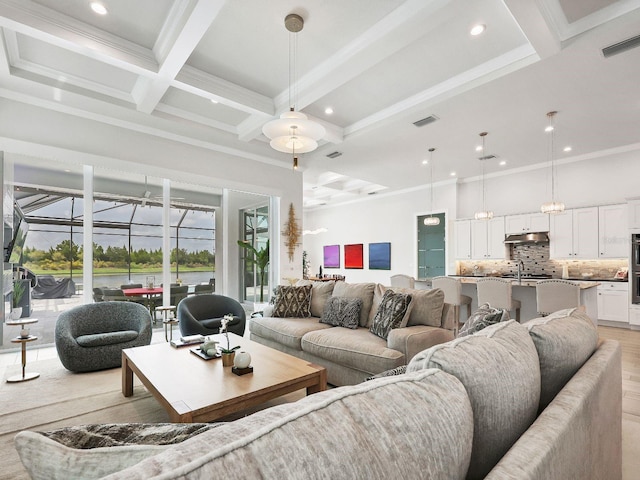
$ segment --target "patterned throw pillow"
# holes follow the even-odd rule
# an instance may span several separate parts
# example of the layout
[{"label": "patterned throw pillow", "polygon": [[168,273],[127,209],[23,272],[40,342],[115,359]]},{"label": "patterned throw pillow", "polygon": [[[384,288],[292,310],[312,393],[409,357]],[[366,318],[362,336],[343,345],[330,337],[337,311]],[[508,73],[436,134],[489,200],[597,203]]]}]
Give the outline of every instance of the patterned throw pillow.
[{"label": "patterned throw pillow", "polygon": [[384,294],[381,301],[376,314],[373,319],[370,331],[381,338],[386,339],[390,330],[406,326],[409,316],[411,308],[412,295],[400,293],[395,293],[388,289]]},{"label": "patterned throw pillow", "polygon": [[310,307],[312,285],[307,285],[303,286],[279,286],[272,317],[282,317],[305,318],[311,316]]},{"label": "patterned throw pillow", "polygon": [[490,325],[501,322],[506,321],[510,319],[508,310],[492,308],[487,302],[478,308],[469,318],[465,323],[463,327],[459,332],[458,337],[463,337],[474,334]]},{"label": "patterned throw pillow", "polygon": [[367,381],[374,380],[380,378],[405,374],[407,369],[407,365],[403,365],[398,367],[397,367],[380,373],[367,378],[364,380]]},{"label": "patterned throw pillow", "polygon": [[357,298],[331,297],[327,300],[324,310],[319,322],[335,326],[340,326],[352,329],[357,329],[359,325],[360,314],[363,304],[362,299]]}]

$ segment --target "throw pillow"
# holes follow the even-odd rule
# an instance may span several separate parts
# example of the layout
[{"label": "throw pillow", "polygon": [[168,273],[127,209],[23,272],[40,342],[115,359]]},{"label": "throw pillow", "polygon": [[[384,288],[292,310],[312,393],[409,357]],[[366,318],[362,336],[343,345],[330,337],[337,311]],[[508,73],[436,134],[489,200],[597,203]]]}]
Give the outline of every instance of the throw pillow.
[{"label": "throw pillow", "polygon": [[362,298],[363,304],[360,314],[360,320],[359,325],[363,327],[367,326],[373,300],[373,294],[375,283],[359,283],[353,284],[342,281],[335,282],[335,284],[332,297]]},{"label": "throw pillow", "polygon": [[273,312],[273,317],[304,318],[311,316],[310,307],[312,285],[306,285],[304,286],[280,286],[278,292]]},{"label": "throw pillow", "polygon": [[403,293],[412,295],[412,307],[407,324],[407,326],[424,325],[438,327],[442,327],[442,319],[444,304],[444,292],[440,289],[429,289],[421,290],[406,288],[386,287],[378,283],[375,288],[371,311],[369,317],[368,327],[370,326],[377,311],[381,300],[384,294],[387,290],[391,290],[397,293]]},{"label": "throw pillow", "polygon": [[500,309],[492,308],[487,302],[478,308],[469,318],[465,323],[458,335],[458,337],[462,337],[473,334],[493,324],[509,320],[509,312],[504,309]]},{"label": "throw pillow", "polygon": [[319,323],[329,324],[335,326],[340,326],[352,329],[357,329],[359,325],[360,312],[362,307],[362,299],[356,298],[332,297],[328,299]]},{"label": "throw pillow", "polygon": [[411,309],[412,296],[407,294],[395,293],[388,289],[381,300],[380,305],[371,325],[370,331],[381,338],[386,339],[390,330],[396,328],[405,327],[407,323]]},{"label": "throw pillow", "polygon": [[367,381],[373,380],[378,378],[382,378],[392,376],[401,375],[406,373],[407,365],[402,365],[402,366],[391,369],[369,377],[364,380]]}]

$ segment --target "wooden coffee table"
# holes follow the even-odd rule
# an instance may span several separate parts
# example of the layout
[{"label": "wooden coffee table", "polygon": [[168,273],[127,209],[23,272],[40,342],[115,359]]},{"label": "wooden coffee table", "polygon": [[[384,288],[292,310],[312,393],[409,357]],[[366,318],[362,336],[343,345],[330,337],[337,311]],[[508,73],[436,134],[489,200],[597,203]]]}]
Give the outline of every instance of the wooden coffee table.
[{"label": "wooden coffee table", "polygon": [[[262,403],[277,397],[305,388],[307,394],[315,393],[326,389],[326,372],[324,368],[231,333],[229,333],[231,346],[240,345],[242,350],[249,352],[252,358],[253,373],[240,376],[233,374],[230,367],[223,367],[221,359],[203,360],[191,352],[189,347],[174,348],[165,343],[125,349],[122,353],[122,389],[124,397],[133,396],[133,377],[134,373],[167,411],[172,422],[188,423],[195,422],[208,422]],[[217,341],[224,341],[221,335],[212,335]]]}]

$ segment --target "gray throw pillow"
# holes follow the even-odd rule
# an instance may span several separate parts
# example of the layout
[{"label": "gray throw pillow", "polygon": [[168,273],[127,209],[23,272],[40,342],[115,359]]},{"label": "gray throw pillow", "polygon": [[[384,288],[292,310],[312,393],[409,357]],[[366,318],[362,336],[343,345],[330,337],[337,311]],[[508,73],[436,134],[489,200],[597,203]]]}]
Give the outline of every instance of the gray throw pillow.
[{"label": "gray throw pillow", "polygon": [[272,315],[273,317],[300,318],[305,318],[311,316],[310,306],[311,302],[311,285],[303,286],[279,286],[278,292]]},{"label": "gray throw pillow", "polygon": [[407,365],[403,365],[398,367],[397,367],[366,378],[365,381],[375,380],[375,379],[405,374],[407,369]]},{"label": "gray throw pillow", "polygon": [[357,329],[359,325],[360,314],[362,307],[362,299],[356,298],[331,297],[327,301],[319,323],[323,323],[335,326],[340,326],[352,329]]},{"label": "gray throw pillow", "polygon": [[503,309],[492,308],[487,302],[478,308],[469,318],[465,323],[458,335],[458,337],[462,337],[473,334],[493,324],[509,320],[509,313],[507,310]]},{"label": "gray throw pillow", "polygon": [[383,296],[376,314],[373,319],[370,331],[381,338],[386,339],[391,329],[398,328],[406,326],[409,317],[412,298],[409,294],[395,293],[388,289]]}]

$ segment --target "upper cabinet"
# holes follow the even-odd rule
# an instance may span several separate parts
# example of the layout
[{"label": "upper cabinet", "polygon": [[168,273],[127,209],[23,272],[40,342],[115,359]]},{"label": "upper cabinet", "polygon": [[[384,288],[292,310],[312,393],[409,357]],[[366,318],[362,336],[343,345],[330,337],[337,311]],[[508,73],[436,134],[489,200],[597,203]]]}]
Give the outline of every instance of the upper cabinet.
[{"label": "upper cabinet", "polygon": [[581,209],[567,210],[558,214],[549,215],[550,219],[550,258],[589,258],[593,259],[598,258],[598,207],[590,207]]},{"label": "upper cabinet", "polygon": [[456,259],[471,259],[471,224],[470,220],[459,220],[454,223],[454,251]]},{"label": "upper cabinet", "polygon": [[632,229],[640,229],[640,199],[632,199],[634,200],[629,200],[628,205],[628,227]]},{"label": "upper cabinet", "polygon": [[622,204],[618,205],[599,206],[599,213],[599,258],[625,258],[629,256],[630,248],[629,243],[630,237],[628,229],[628,211],[627,204]]},{"label": "upper cabinet", "polygon": [[475,220],[471,221],[471,258],[476,259],[506,259],[504,239],[505,239],[505,228],[504,217],[496,217],[489,220]]},{"label": "upper cabinet", "polygon": [[549,231],[550,226],[548,214],[538,213],[529,214],[511,215],[505,217],[505,232],[507,235],[534,232],[545,232]]}]

